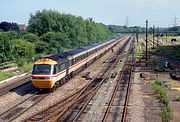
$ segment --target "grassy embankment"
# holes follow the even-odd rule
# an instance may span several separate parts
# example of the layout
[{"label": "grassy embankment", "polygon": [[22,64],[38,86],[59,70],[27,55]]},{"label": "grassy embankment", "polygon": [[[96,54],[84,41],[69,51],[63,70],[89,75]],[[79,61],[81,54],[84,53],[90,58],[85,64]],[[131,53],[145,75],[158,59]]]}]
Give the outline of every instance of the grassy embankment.
[{"label": "grassy embankment", "polygon": [[11,62],[3,62],[5,63],[1,63],[0,66],[0,71],[1,69],[0,74],[0,81],[4,80],[13,76],[14,76],[13,73],[9,72],[4,72],[3,69],[14,67],[16,66],[16,64]]},{"label": "grassy embankment", "polygon": [[8,62],[7,62],[0,64],[0,70],[1,68],[0,75],[0,81],[7,79],[16,75],[16,73],[12,71],[3,71],[3,69],[11,68],[16,67],[17,67],[16,72],[17,70],[20,71],[22,73],[26,72],[30,72],[32,69],[33,63],[31,62],[28,63],[27,61],[21,62],[23,61],[20,61],[16,63]]},{"label": "grassy embankment", "polygon": [[13,73],[9,72],[4,72],[0,71],[0,81],[4,80],[13,76],[14,76]]}]

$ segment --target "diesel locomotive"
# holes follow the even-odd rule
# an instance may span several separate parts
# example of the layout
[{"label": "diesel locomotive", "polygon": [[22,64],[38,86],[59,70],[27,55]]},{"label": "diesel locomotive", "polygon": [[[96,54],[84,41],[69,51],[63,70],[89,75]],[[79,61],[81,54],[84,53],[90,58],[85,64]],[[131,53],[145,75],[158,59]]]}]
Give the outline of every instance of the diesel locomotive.
[{"label": "diesel locomotive", "polygon": [[60,53],[46,57],[42,58],[35,62],[33,68],[32,72],[32,76],[31,80],[33,85],[36,89],[47,89],[45,88],[51,89],[57,83],[62,82],[60,81],[66,77],[71,77],[75,71],[82,67],[83,66],[87,65],[94,60],[102,55],[109,50],[115,45],[117,44],[119,39],[112,39],[110,40],[109,40],[91,45],[66,52]]}]

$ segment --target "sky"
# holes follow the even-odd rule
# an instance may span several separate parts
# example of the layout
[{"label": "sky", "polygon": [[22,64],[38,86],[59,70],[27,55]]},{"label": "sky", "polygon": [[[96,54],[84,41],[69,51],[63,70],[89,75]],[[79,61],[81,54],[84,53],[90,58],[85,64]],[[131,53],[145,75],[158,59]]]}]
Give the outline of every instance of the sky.
[{"label": "sky", "polygon": [[48,9],[57,10],[62,13],[72,14],[77,16],[81,16],[84,18],[92,17],[95,22],[99,22],[103,23],[107,25],[127,25],[127,17],[128,19],[128,26],[145,26],[145,21],[147,18],[149,22],[149,26],[155,25],[161,27],[168,27],[173,26],[175,19],[176,15],[176,24],[180,26],[180,0],[0,0],[0,22],[5,21],[12,22],[16,22],[21,24],[28,23],[30,13],[34,14],[38,10]]}]

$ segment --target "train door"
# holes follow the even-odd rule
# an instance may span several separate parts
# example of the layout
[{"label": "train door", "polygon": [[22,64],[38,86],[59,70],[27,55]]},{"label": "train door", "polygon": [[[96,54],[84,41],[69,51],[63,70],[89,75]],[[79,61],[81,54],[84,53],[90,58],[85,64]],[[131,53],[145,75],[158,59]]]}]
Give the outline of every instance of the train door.
[{"label": "train door", "polygon": [[[54,75],[58,73],[59,71],[58,65],[56,65],[58,64],[54,65],[53,74]],[[54,80],[57,81],[59,79],[56,77],[54,77]]]},{"label": "train door", "polygon": [[66,67],[66,75],[70,74],[69,73],[70,61],[71,60],[67,60],[65,63]]}]

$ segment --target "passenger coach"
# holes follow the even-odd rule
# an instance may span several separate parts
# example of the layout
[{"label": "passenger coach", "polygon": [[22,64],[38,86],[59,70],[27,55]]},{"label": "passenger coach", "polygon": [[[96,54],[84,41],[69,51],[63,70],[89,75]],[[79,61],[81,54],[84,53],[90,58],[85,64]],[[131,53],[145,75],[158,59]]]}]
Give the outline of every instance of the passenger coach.
[{"label": "passenger coach", "polygon": [[71,77],[72,77],[74,73],[84,66],[88,66],[87,65],[95,60],[106,52],[110,49],[115,45],[116,45],[118,41],[117,40],[119,39],[112,39],[104,42],[98,43],[88,46],[62,53],[59,53],[51,56],[45,57],[35,62],[33,67],[32,76],[32,83],[33,85],[36,89],[53,88],[54,85],[55,87],[55,84],[60,84],[64,78]]}]

